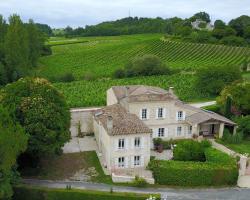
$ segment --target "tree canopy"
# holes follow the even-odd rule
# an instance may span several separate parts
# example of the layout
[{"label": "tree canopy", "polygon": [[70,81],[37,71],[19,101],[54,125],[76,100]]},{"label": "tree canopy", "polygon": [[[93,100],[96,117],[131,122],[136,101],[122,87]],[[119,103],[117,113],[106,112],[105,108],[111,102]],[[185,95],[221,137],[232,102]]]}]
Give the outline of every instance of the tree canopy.
[{"label": "tree canopy", "polygon": [[0,101],[10,112],[14,120],[20,123],[25,129],[26,133],[30,135],[28,144],[27,153],[37,158],[49,154],[56,154],[60,152],[62,147],[70,138],[69,128],[70,124],[70,113],[64,98],[47,80],[39,78],[22,78],[16,82],[6,85],[2,90],[2,96]]},{"label": "tree canopy", "polygon": [[[12,167],[15,165],[17,157],[21,152],[25,151],[27,144],[28,135],[26,135],[22,127],[17,123],[13,121],[8,112],[1,104],[0,107],[0,199],[6,199],[12,196],[11,182],[13,181],[12,171]],[[0,93],[0,97],[1,99],[1,95]]]}]

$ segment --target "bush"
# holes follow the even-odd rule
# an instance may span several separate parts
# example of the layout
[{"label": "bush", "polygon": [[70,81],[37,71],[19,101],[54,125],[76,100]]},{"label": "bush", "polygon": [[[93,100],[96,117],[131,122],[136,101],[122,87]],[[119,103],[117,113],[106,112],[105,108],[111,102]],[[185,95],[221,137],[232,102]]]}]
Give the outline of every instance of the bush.
[{"label": "bush", "polygon": [[240,80],[241,78],[240,68],[237,66],[233,67],[225,66],[221,66],[219,67],[208,67],[203,69],[199,69],[197,72],[197,87],[201,92],[205,92],[210,94],[211,95],[218,95],[225,86],[237,80]]},{"label": "bush", "polygon": [[238,131],[241,132],[242,132],[243,136],[246,137],[250,137],[250,115],[247,115],[247,116],[235,118],[235,120],[238,125]]},{"label": "bush", "polygon": [[238,170],[236,160],[232,158],[226,154],[212,148],[208,148],[205,150],[206,162],[180,161],[166,161],[154,160],[150,162],[149,167],[153,172],[156,183],[166,185],[191,186],[211,186],[228,185],[232,185],[236,184],[238,177]]},{"label": "bush", "polygon": [[62,82],[70,82],[75,81],[75,79],[72,73],[67,73],[63,75],[58,78],[59,81]]},{"label": "bush", "polygon": [[[143,76],[163,75],[170,74],[170,70],[160,59],[160,58],[154,55],[145,55],[141,57],[137,57],[132,60],[129,61],[126,65],[124,71],[126,77]],[[121,70],[115,72],[116,76],[117,74],[121,75],[122,74]]]},{"label": "bush", "polygon": [[177,147],[175,147],[173,152],[174,158],[174,160],[183,161],[199,161],[204,162],[205,160],[205,154],[204,152],[205,148],[210,147],[211,145],[208,141],[204,141],[201,143],[200,143],[196,141],[191,140],[187,141],[183,141],[178,143]]},{"label": "bush", "polygon": [[116,78],[124,78],[125,76],[125,71],[122,69],[118,69],[114,72],[113,77]]},{"label": "bush", "polygon": [[[59,189],[52,189],[33,187],[22,186],[18,186],[14,188],[14,195],[13,200],[84,200],[96,200],[94,199],[103,200],[144,200],[146,199],[150,196],[145,194],[125,193],[120,193],[112,192],[114,193],[107,192],[93,191],[81,190],[77,190],[71,189],[73,190]],[[155,196],[159,199],[160,199],[159,195],[153,195]]]},{"label": "bush", "polygon": [[222,141],[223,141],[230,144],[239,144],[241,143],[243,139],[243,135],[242,132],[238,132],[235,134],[234,135],[230,133],[228,129],[225,129],[223,134]]},{"label": "bush", "polygon": [[147,183],[145,179],[138,176],[135,176],[135,178],[132,184],[136,187],[146,187],[147,185]]}]

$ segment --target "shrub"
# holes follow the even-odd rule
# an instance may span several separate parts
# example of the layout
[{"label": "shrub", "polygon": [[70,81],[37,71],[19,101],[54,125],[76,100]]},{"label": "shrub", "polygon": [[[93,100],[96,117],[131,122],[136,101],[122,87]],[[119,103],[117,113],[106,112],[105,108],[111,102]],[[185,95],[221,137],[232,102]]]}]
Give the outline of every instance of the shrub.
[{"label": "shrub", "polygon": [[230,133],[228,129],[225,129],[223,134],[222,141],[223,141],[230,144],[239,144],[241,143],[243,139],[243,135],[242,132],[238,132],[235,134],[234,135]]},{"label": "shrub", "polygon": [[206,146],[209,146],[207,142],[201,143],[191,140],[189,141],[183,141],[178,143],[177,147],[175,147],[173,152],[174,158],[174,160],[183,161],[205,161],[205,157],[204,150]]},{"label": "shrub", "polygon": [[135,176],[135,178],[133,182],[133,185],[136,187],[146,187],[147,185],[147,183],[145,179],[141,177],[137,176]]},{"label": "shrub", "polygon": [[244,137],[250,137],[250,115],[247,115],[247,116],[235,118],[236,123],[237,121],[238,127],[238,131],[242,133]]},{"label": "shrub", "polygon": [[125,71],[122,69],[117,69],[114,73],[114,75],[113,73],[114,78],[124,78],[125,76]]},{"label": "shrub", "polygon": [[59,81],[62,82],[71,82],[75,80],[75,79],[72,73],[67,73],[63,75],[58,78]]},{"label": "shrub", "polygon": [[238,177],[238,170],[237,165],[235,160],[226,154],[214,149],[210,148],[206,148],[205,153],[206,158],[206,162],[180,161],[166,161],[154,160],[150,162],[149,167],[153,172],[156,183],[161,184],[167,185],[190,186],[205,186],[228,185],[232,185],[236,184]]}]

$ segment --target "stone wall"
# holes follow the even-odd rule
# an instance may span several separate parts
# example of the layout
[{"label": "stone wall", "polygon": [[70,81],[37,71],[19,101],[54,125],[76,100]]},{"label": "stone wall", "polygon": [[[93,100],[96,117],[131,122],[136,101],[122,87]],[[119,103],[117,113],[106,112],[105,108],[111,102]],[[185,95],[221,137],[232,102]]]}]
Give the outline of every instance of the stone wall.
[{"label": "stone wall", "polygon": [[93,112],[94,112],[99,109],[100,109],[100,107],[97,107],[93,108],[73,108],[70,110],[71,114],[71,127],[70,129],[72,138],[73,137],[77,137],[78,135],[78,127],[80,123],[81,128],[81,132],[85,134],[89,134],[94,132],[93,127]]}]

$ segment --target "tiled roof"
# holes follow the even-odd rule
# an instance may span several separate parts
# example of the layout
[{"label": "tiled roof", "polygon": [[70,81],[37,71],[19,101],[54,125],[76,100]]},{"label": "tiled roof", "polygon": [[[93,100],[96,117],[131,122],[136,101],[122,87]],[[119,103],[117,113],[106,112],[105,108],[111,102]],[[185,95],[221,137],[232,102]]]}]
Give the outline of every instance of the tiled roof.
[{"label": "tiled roof", "polygon": [[[122,106],[118,104],[113,104],[115,105],[108,106],[95,112],[94,116],[96,120],[101,122],[102,125],[105,129],[109,135],[122,135],[135,134],[146,133],[150,133],[153,131],[147,127],[135,114],[132,114],[126,111]],[[113,122],[113,128],[109,130],[107,126],[108,118],[111,117]]]},{"label": "tiled roof", "polygon": [[198,108],[191,106],[182,102],[178,100],[179,101],[176,101],[175,105],[181,107],[185,108],[185,109],[194,111],[197,112],[192,115],[186,117],[186,121],[192,124],[197,124],[205,122],[209,120],[215,120],[223,122],[229,125],[233,125],[237,124],[223,116],[220,115],[214,112]]},{"label": "tiled roof", "polygon": [[125,100],[128,102],[138,102],[157,101],[164,101],[172,99],[177,99],[177,97],[173,94],[168,91],[165,90],[158,87],[147,86],[143,85],[129,85],[127,86],[113,86],[112,88],[116,97],[118,101]]}]

